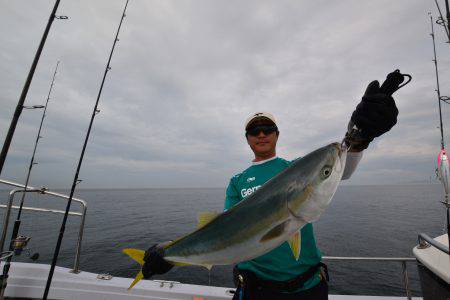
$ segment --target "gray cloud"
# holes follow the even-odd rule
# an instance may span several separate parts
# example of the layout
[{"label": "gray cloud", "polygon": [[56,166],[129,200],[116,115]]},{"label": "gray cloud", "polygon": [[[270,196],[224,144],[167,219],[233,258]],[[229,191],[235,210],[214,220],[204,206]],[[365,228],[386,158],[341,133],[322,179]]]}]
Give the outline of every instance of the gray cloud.
[{"label": "gray cloud", "polygon": [[[390,183],[427,180],[433,173],[435,157],[439,149],[439,136],[432,52],[428,11],[436,12],[433,4],[422,1],[341,1],[333,3],[322,1],[143,1],[132,0],[129,6],[100,103],[101,112],[96,119],[81,174],[84,187],[140,187],[225,186],[232,175],[248,166],[252,157],[243,134],[243,122],[252,112],[264,110],[276,114],[281,131],[278,154],[289,159],[304,155],[317,147],[342,138],[349,118],[369,82],[374,79],[383,80],[388,72],[398,68],[413,75],[413,82],[395,95],[400,112],[398,124],[392,131],[373,143],[349,184]],[[70,184],[124,1],[74,1],[61,3],[59,14],[69,15],[69,21],[55,21],[51,31],[26,102],[36,104],[44,102],[57,58],[61,62],[38,153],[39,164],[35,169],[32,184],[65,187]],[[41,0],[24,3],[17,1],[3,4],[0,13],[0,129],[0,141],[4,139],[9,122],[53,3]],[[23,111],[2,177],[23,181],[40,117],[37,111]],[[443,94],[448,94],[449,57],[441,27],[436,30]],[[444,107],[445,122],[450,112],[448,107]]]}]

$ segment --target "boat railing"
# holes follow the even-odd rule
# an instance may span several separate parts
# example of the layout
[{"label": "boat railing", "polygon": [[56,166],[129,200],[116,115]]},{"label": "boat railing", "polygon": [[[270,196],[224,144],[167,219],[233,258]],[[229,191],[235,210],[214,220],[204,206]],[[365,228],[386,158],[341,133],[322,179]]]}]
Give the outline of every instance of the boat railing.
[{"label": "boat railing", "polygon": [[406,295],[407,299],[410,300],[412,299],[411,293],[409,285],[409,279],[406,266],[406,262],[415,262],[417,259],[410,257],[345,257],[327,256],[323,256],[323,260],[330,261],[355,261],[384,262],[400,262],[402,266],[403,282]]},{"label": "boat railing", "polygon": [[422,248],[421,249],[430,247],[431,246],[432,246],[441,251],[447,254],[450,254],[449,249],[449,247],[437,241],[426,234],[424,233],[420,233],[418,236],[418,240],[419,244],[418,248]]},{"label": "boat railing", "polygon": [[[42,188],[36,188],[28,186],[26,190],[24,185],[10,181],[0,179],[0,183],[3,184],[20,188],[10,191],[8,203],[5,205],[0,205],[0,208],[6,208],[3,224],[3,227],[0,242],[0,252],[3,252],[5,242],[6,238],[10,215],[12,209],[18,209],[18,206],[13,206],[14,196],[19,193],[36,193],[48,195],[60,199],[68,200],[70,196],[50,191],[44,187]],[[79,229],[73,269],[70,271],[76,274],[80,272],[79,268],[80,262],[81,249],[87,206],[86,201],[78,198],[71,199],[76,203],[79,203],[81,207],[81,211],[70,211],[68,215],[81,217]],[[37,212],[47,212],[59,214],[64,214],[65,212],[61,210],[45,208],[23,206],[22,209],[25,210]]]}]

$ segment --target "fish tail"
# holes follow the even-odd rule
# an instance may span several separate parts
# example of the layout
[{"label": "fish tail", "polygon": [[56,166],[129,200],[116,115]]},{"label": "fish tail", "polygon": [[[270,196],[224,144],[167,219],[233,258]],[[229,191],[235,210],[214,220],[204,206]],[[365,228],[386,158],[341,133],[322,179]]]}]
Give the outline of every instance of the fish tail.
[{"label": "fish tail", "polygon": [[[127,248],[122,250],[123,253],[128,255],[131,258],[137,262],[142,266],[144,265],[144,261],[145,251],[137,249],[129,248]],[[135,278],[128,289],[129,290],[142,279],[143,279],[143,274],[141,269],[140,271]]]}]

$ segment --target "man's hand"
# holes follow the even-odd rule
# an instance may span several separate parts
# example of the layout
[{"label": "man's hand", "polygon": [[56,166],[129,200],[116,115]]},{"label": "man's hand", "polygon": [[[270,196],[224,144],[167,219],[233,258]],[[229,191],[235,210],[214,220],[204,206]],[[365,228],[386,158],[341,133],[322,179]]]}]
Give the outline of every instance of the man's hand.
[{"label": "man's hand", "polygon": [[164,250],[162,246],[156,244],[151,247],[145,252],[144,261],[145,262],[141,269],[145,279],[149,279],[152,276],[156,274],[163,274],[167,272],[172,269],[174,265],[167,261],[163,258],[164,254]]},{"label": "man's hand", "polygon": [[397,122],[398,110],[391,95],[380,88],[379,82],[375,80],[370,83],[367,88],[361,102],[357,106],[351,117],[345,139],[346,143],[350,146],[350,151],[357,152],[361,151],[367,148],[371,141],[375,138],[389,131]]}]

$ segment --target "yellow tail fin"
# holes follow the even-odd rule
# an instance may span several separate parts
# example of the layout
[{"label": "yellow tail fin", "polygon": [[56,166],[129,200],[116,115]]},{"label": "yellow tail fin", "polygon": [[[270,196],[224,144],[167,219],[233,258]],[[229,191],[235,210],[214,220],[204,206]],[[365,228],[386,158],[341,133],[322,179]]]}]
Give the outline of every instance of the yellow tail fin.
[{"label": "yellow tail fin", "polygon": [[128,289],[129,290],[142,279],[143,279],[143,275],[142,271],[140,271],[135,278],[131,284]]},{"label": "yellow tail fin", "polygon": [[[126,254],[131,257],[131,258],[137,262],[142,266],[144,263],[144,259],[145,251],[131,248],[126,248],[128,249],[123,249],[122,252]],[[143,275],[142,271],[140,271],[135,278],[128,289],[130,289],[142,279],[143,279]]]}]

